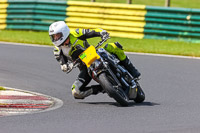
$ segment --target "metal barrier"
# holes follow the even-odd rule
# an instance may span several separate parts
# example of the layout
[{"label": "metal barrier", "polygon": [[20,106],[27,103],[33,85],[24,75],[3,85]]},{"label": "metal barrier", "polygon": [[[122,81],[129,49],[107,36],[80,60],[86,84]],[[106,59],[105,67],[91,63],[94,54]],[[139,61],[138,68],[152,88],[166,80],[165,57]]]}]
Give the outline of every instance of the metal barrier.
[{"label": "metal barrier", "polygon": [[[53,22],[55,21],[62,20],[64,21],[66,17],[66,10],[67,6],[66,2],[61,2],[55,1],[55,2],[31,0],[25,1],[27,0],[10,0],[8,1],[0,1],[0,7],[2,7],[4,12],[0,11],[0,18],[6,16],[6,29],[14,29],[33,30],[48,30],[48,26]],[[3,22],[0,21],[0,25],[2,25]],[[1,30],[4,26],[0,26]]]},{"label": "metal barrier", "polygon": [[145,36],[144,38],[164,39],[182,39],[180,40],[199,42],[200,32],[200,11],[199,9],[179,8],[167,8],[146,6],[147,13],[145,16],[145,20],[146,24],[144,27],[144,32]]},{"label": "metal barrier", "polygon": [[78,27],[83,28],[95,28],[99,27],[108,31],[109,31],[112,36],[122,37],[135,38],[143,38],[144,36],[144,32],[143,34],[145,23],[145,15],[146,13],[145,6],[120,4],[98,3],[78,2],[72,1],[68,1],[67,16],[68,16],[65,20],[68,24],[70,27],[74,28]]},{"label": "metal barrier", "polygon": [[11,29],[34,30],[42,30],[47,31],[49,26],[52,22],[61,20],[66,22],[71,29],[80,28],[101,28],[109,31],[111,36],[119,37],[132,38],[142,39],[142,38],[165,39],[180,39],[188,41],[193,41],[200,42],[200,9],[178,8],[156,7],[151,6],[137,5],[120,4],[106,3],[71,1],[55,1],[33,0],[0,0],[0,29]]}]

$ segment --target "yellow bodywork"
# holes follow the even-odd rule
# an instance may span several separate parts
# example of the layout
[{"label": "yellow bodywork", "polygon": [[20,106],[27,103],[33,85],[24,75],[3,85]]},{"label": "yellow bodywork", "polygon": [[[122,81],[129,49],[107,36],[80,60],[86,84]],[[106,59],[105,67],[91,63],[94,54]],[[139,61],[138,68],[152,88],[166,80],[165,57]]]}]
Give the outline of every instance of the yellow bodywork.
[{"label": "yellow bodywork", "polygon": [[87,67],[91,67],[90,66],[95,60],[100,58],[100,57],[96,52],[96,51],[95,47],[91,45],[92,46],[88,47],[82,54],[81,53],[79,57],[82,61],[83,62],[85,63]]}]

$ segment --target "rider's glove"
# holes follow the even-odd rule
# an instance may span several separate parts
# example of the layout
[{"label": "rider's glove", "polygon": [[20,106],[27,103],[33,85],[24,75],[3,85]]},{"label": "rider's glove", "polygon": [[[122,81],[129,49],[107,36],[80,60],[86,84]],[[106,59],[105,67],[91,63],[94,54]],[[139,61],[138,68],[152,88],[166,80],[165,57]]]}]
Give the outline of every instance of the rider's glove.
[{"label": "rider's glove", "polygon": [[61,66],[61,70],[64,72],[70,72],[71,71],[73,67],[73,63],[68,63],[66,64],[62,64]]},{"label": "rider's glove", "polygon": [[58,61],[60,60],[60,52],[59,48],[56,47],[55,46],[53,51],[55,59]]},{"label": "rider's glove", "polygon": [[100,32],[101,38],[103,40],[105,40],[106,37],[110,35],[109,34],[106,30],[104,30]]}]

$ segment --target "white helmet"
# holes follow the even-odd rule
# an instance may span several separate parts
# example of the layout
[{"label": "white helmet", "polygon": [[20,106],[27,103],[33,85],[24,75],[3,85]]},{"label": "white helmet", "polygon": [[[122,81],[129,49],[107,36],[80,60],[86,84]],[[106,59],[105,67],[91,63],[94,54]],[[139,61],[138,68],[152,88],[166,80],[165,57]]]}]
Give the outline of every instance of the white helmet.
[{"label": "white helmet", "polygon": [[66,23],[63,21],[59,21],[52,23],[49,27],[49,35],[53,44],[56,46],[60,46],[68,37],[70,33],[70,30]]}]

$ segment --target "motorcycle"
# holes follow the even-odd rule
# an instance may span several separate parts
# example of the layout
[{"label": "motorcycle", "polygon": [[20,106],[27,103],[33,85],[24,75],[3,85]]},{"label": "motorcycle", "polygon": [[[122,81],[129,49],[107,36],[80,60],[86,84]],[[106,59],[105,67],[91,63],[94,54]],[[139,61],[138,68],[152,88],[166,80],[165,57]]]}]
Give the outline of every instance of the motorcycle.
[{"label": "motorcycle", "polygon": [[136,102],[136,103],[140,103],[144,101],[145,99],[145,95],[138,81],[139,79],[135,78],[121,65],[120,64],[120,60],[114,55],[109,53],[104,49],[99,47],[110,38],[109,35],[108,36],[98,43],[96,47],[92,45],[87,48],[83,53],[79,55],[79,57],[74,63],[73,68],[77,67],[81,62],[85,64],[87,67],[89,75],[97,82],[99,83],[107,94],[122,106],[128,106],[129,104],[129,100],[132,100]]}]

